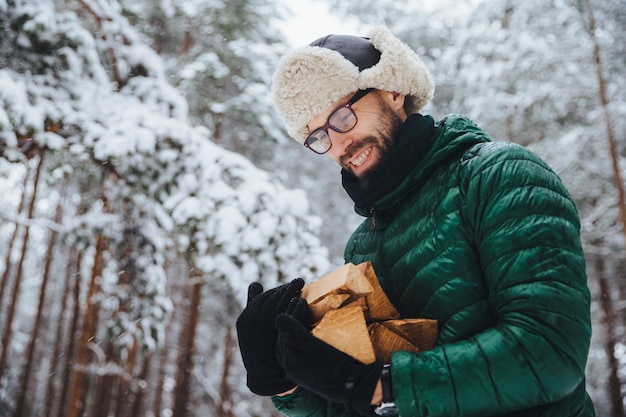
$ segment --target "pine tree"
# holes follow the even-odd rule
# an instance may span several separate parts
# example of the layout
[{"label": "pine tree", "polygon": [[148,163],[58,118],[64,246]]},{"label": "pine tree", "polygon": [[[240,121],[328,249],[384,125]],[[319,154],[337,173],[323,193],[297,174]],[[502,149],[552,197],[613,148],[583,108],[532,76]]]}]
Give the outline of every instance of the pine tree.
[{"label": "pine tree", "polygon": [[[148,385],[164,390],[156,378],[146,381],[149,357],[163,347],[173,308],[169,290],[175,285],[177,268],[186,263],[184,256],[191,241],[196,249],[191,267],[201,286],[223,285],[232,295],[228,315],[220,330],[233,324],[249,283],[257,279],[271,286],[296,276],[314,278],[328,269],[327,254],[316,237],[317,219],[310,217],[303,193],[286,188],[245,159],[214,144],[215,128],[191,125],[187,102],[168,81],[162,60],[145,43],[121,13],[117,1],[67,1],[62,6],[51,0],[0,4],[2,30],[0,38],[0,168],[12,176],[45,153],[40,175],[44,179],[30,205],[43,208],[26,217],[14,212],[18,204],[3,206],[0,258],[11,259],[5,249],[19,223],[28,223],[32,237],[17,235],[14,248],[32,246],[27,260],[2,266],[25,277],[42,277],[46,241],[40,228],[56,219],[49,203],[63,184],[67,184],[68,201],[60,221],[59,245],[49,275],[59,285],[65,276],[65,265],[71,262],[73,272],[66,288],[73,288],[72,308],[66,323],[68,341],[56,340],[67,347],[67,370],[46,381],[61,388],[56,405],[57,415],[79,415],[107,410],[121,416],[141,407],[137,387]],[[0,390],[0,410],[16,410],[12,398],[28,395],[13,384]],[[28,404],[33,414],[42,413],[46,395],[37,391]],[[18,285],[10,301],[20,304],[33,297],[28,287]],[[232,380],[234,393],[241,396],[252,396],[241,391],[242,383]],[[186,408],[194,408],[199,393],[190,392]],[[186,348],[196,351],[204,349],[191,338]],[[60,332],[55,328],[36,336],[52,337]],[[15,321],[28,321],[15,306]],[[15,347],[5,344],[1,354],[8,356]],[[18,370],[18,364],[7,362],[11,376]],[[33,363],[43,358],[37,350],[33,350]],[[2,191],[16,185],[0,181]],[[162,406],[171,407],[169,399]]]}]

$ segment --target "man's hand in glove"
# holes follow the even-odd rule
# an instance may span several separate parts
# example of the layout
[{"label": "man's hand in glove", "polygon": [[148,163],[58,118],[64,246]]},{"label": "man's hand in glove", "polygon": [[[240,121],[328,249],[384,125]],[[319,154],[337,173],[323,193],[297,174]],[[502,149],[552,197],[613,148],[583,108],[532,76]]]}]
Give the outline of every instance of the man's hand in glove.
[{"label": "man's hand in glove", "polygon": [[273,395],[285,392],[295,387],[296,383],[288,379],[276,356],[276,344],[278,334],[274,324],[275,318],[280,314],[286,312],[291,300],[299,297],[304,281],[299,277],[289,283],[264,292],[261,283],[255,282],[249,285],[247,305],[237,320],[236,326],[241,354],[247,373],[247,384],[251,391],[259,395]]},{"label": "man's hand in glove", "polygon": [[287,313],[279,315],[276,319],[276,327],[278,331],[277,356],[289,379],[301,386],[333,402],[343,403],[347,408],[352,409],[363,415],[370,415],[372,408],[370,404],[382,370],[382,363],[378,361],[371,364],[364,364],[315,337],[300,320],[307,315],[302,311],[309,309],[304,299],[293,300]]}]

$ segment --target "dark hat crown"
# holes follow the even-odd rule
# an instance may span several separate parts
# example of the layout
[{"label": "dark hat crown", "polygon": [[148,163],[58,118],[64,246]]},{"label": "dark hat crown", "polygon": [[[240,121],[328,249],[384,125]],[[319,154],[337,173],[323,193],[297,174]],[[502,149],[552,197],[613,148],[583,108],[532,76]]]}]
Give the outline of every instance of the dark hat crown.
[{"label": "dark hat crown", "polygon": [[361,71],[371,67],[379,62],[381,54],[373,45],[370,39],[362,37],[346,35],[337,35],[331,34],[318,39],[311,43],[309,46],[314,46],[321,47],[339,52],[342,56],[356,66]]}]

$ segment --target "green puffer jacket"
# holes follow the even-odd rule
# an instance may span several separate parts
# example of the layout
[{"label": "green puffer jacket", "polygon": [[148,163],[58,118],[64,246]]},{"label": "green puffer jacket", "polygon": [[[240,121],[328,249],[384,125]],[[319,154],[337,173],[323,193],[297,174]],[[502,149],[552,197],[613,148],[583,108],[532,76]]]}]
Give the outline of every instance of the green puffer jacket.
[{"label": "green puffer jacket", "polygon": [[[404,317],[438,319],[439,333],[436,348],[421,353],[395,352],[391,358],[393,391],[398,411],[402,417],[472,416],[587,417],[596,415],[586,391],[584,374],[590,339],[590,303],[576,207],[559,179],[545,163],[521,146],[493,142],[464,116],[450,116],[435,124],[429,116],[411,115],[405,124],[397,150],[366,184],[353,181],[344,175],[344,186],[355,202],[355,211],[368,217],[352,235],[345,250],[345,262],[359,263],[370,260],[387,295]],[[273,400],[278,409],[289,417],[347,417],[356,415],[301,388],[289,397]]]}]

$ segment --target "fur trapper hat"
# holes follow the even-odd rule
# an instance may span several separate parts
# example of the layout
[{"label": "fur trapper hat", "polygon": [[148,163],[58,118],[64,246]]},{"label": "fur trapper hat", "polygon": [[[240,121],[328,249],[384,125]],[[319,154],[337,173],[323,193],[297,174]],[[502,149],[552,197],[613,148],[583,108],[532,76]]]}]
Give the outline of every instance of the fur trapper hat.
[{"label": "fur trapper hat", "polygon": [[369,38],[344,35],[329,35],[315,41],[307,46],[299,48],[284,56],[279,63],[273,79],[272,93],[277,109],[284,118],[289,135],[302,144],[310,133],[307,125],[314,117],[328,110],[331,105],[350,93],[369,88],[400,93],[406,95],[405,108],[408,114],[420,111],[433,96],[434,82],[429,72],[418,55],[407,45],[392,35],[386,27],[380,26],[372,31]]}]

